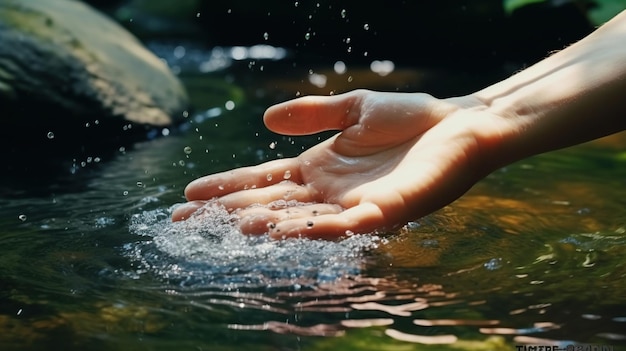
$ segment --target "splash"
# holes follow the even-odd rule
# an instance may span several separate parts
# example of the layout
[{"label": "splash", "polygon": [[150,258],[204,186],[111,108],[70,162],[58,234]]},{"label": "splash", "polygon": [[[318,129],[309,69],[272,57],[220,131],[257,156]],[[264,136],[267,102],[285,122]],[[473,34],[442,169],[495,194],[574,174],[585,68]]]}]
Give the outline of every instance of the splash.
[{"label": "splash", "polygon": [[354,235],[337,242],[303,239],[291,239],[279,241],[270,240],[267,236],[245,236],[237,229],[237,218],[218,205],[207,205],[187,221],[171,222],[170,218],[173,208],[145,211],[132,216],[129,229],[131,233],[139,236],[142,240],[124,245],[124,250],[137,267],[136,274],[148,273],[157,275],[169,283],[184,286],[241,288],[246,287],[283,287],[300,288],[359,274],[368,250],[375,248],[380,244],[380,238],[374,235]]}]

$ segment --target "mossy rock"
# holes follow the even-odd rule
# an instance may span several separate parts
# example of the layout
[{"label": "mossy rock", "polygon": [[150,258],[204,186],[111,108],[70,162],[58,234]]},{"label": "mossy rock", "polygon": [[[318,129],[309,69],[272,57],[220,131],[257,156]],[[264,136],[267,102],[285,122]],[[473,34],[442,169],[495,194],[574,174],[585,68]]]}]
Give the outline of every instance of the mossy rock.
[{"label": "mossy rock", "polygon": [[[183,119],[183,113],[188,107],[188,97],[182,84],[163,62],[143,46],[135,37],[109,18],[80,1],[66,0],[26,1],[20,0],[3,0],[0,4],[0,105],[4,106],[0,120],[5,127],[3,133],[17,133],[32,134],[33,130],[47,129],[56,133],[65,130],[75,131],[89,123],[115,126],[105,131],[122,132],[119,126],[132,124],[154,126],[167,126]],[[99,134],[93,136],[105,138],[112,136]]]}]

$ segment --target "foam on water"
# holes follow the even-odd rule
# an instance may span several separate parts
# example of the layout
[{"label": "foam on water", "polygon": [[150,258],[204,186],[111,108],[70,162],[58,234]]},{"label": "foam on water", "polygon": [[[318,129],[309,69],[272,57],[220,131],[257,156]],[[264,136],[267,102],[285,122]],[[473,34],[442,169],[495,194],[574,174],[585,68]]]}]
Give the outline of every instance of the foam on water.
[{"label": "foam on water", "polygon": [[270,240],[267,236],[245,236],[238,229],[235,217],[217,205],[207,205],[200,213],[185,221],[172,223],[170,219],[173,208],[145,211],[132,216],[129,231],[141,237],[139,241],[125,245],[124,249],[134,263],[138,274],[149,273],[158,275],[169,283],[184,286],[197,285],[207,287],[298,287],[336,280],[342,277],[360,274],[366,252],[380,244],[380,238],[374,235],[354,235],[340,241],[330,241],[299,239],[291,239],[279,241]]}]

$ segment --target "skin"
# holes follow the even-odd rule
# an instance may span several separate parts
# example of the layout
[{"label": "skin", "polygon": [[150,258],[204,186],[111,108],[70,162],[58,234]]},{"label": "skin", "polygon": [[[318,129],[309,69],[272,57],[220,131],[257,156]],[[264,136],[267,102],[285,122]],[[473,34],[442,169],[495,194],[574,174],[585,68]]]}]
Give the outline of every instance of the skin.
[{"label": "skin", "polygon": [[409,221],[428,214],[454,201],[485,176],[500,167],[532,155],[580,143],[623,130],[626,124],[626,45],[615,45],[626,41],[626,11],[582,40],[505,80],[469,95],[441,100],[424,93],[391,93],[357,90],[340,95],[303,97],[270,107],[263,117],[269,130],[287,135],[306,135],[328,130],[340,130],[338,134],[307,150],[295,158],[282,159],[199,178],[188,185],[184,193],[189,202],[178,207],[173,214],[173,221],[187,219],[208,201],[216,201],[239,216],[241,231],[250,234],[268,233],[273,238],[303,237],[332,239],[351,234],[393,230]]}]

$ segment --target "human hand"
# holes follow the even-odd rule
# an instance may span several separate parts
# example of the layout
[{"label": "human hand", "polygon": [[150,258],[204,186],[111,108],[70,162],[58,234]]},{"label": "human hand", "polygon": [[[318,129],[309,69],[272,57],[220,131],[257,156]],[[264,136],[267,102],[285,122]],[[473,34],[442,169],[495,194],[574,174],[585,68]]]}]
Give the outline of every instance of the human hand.
[{"label": "human hand", "polygon": [[248,234],[268,233],[273,238],[303,237],[332,239],[356,233],[391,230],[440,208],[456,199],[495,167],[496,162],[485,162],[485,157],[492,157],[490,150],[497,146],[504,120],[497,116],[486,113],[479,102],[471,96],[441,100],[422,93],[389,93],[357,90],[340,95],[304,97],[269,107],[263,119],[269,130],[288,135],[311,134],[327,130],[342,130],[337,134],[293,158],[275,160],[255,166],[241,168],[200,178],[190,183],[184,191],[189,202],[180,206],[172,213],[174,221],[188,218],[208,201],[216,201],[239,216],[241,231]]}]

